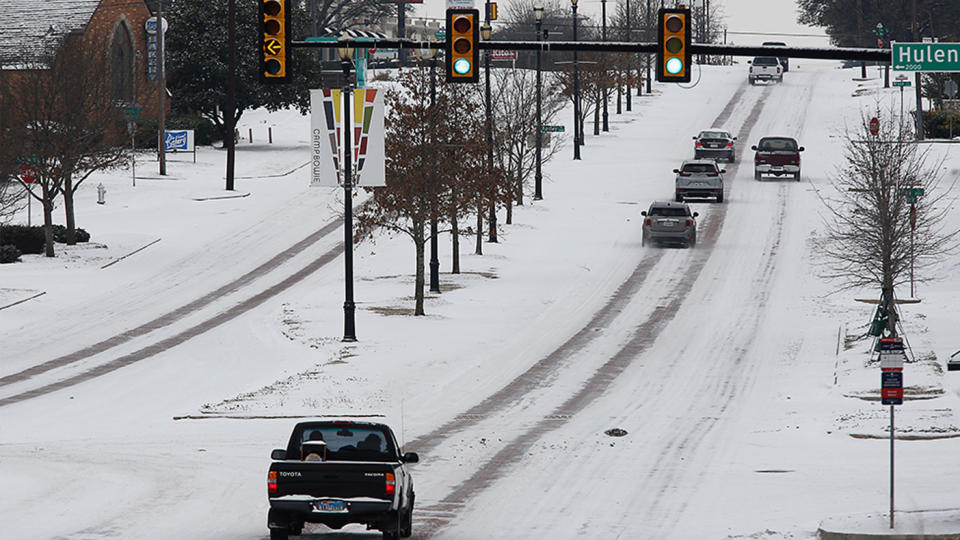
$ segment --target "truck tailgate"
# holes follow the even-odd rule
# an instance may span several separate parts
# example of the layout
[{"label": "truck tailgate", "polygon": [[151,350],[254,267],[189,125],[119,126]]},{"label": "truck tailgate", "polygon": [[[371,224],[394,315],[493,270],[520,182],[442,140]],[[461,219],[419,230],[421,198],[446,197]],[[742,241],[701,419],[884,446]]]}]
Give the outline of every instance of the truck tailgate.
[{"label": "truck tailgate", "polygon": [[308,495],[314,497],[330,497],[343,498],[370,497],[382,499],[393,499],[393,494],[387,492],[387,474],[394,474],[394,468],[390,463],[368,462],[327,462],[275,461],[269,470],[277,472],[277,491],[270,497],[280,497],[290,495]]}]

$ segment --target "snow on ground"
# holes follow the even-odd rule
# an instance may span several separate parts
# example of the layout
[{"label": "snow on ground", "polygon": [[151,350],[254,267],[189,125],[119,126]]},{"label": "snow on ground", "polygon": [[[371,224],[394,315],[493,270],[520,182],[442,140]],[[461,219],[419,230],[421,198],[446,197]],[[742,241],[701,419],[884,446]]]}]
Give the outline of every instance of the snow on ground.
[{"label": "snow on ground", "polygon": [[[224,152],[212,147],[170,157],[165,178],[151,155],[138,155],[136,187],[128,170],[94,175],[78,191],[78,223],[93,235],[90,245],[59,246],[57,259],[25,255],[22,263],[0,266],[0,324],[6,331],[0,361],[1,378],[104,341],[113,346],[0,388],[0,400],[103,368],[108,374],[3,407],[0,423],[0,479],[8,490],[0,511],[10,538],[262,538],[266,533],[265,473],[270,449],[283,444],[295,419],[276,417],[351,414],[381,415],[409,442],[430,433],[519,377],[586,325],[640,265],[650,273],[600,333],[543,381],[534,381],[526,398],[443,439],[415,468],[419,519],[456,514],[436,535],[443,538],[667,538],[813,538],[821,520],[839,515],[865,528],[887,508],[888,410],[875,400],[880,378],[862,335],[874,307],[853,300],[876,297],[876,291],[839,292],[821,280],[815,242],[822,230],[820,199],[842,155],[837,131],[877,103],[899,112],[899,93],[878,80],[856,81],[859,71],[812,63],[788,74],[782,87],[745,87],[744,66],[705,69],[701,83],[692,89],[657,84],[655,95],[634,98],[634,112],[611,116],[611,134],[587,137],[581,162],[571,161],[569,145],[545,169],[544,201],[526,200],[494,243],[473,255],[473,238],[461,238],[462,274],[450,274],[450,239],[441,239],[441,294],[428,294],[425,317],[412,318],[413,252],[409,240],[384,238],[355,247],[358,343],[342,343],[343,262],[339,256],[299,280],[299,270],[339,253],[341,197],[335,190],[308,188],[308,120],[294,111],[245,113],[238,148],[236,197],[223,198]],[[921,303],[904,307],[904,327],[916,360],[905,368],[905,383],[921,397],[897,408],[897,431],[915,437],[897,442],[897,509],[911,511],[960,508],[955,492],[959,385],[944,363],[956,350],[957,257],[953,254],[935,269],[939,280],[916,287]],[[713,122],[739,91],[725,127],[749,130],[740,140],[741,161],[728,167],[726,207],[695,202],[702,230],[723,221],[714,243],[686,251],[639,247],[640,209],[672,195],[672,169],[690,154],[690,136]],[[766,134],[795,135],[804,146],[804,182],[753,181],[748,147]],[[669,308],[680,277],[693,266],[699,276],[652,341],[636,345],[652,310]],[[520,452],[460,507],[447,495],[473,481],[480,463],[512,451]],[[618,375],[576,410],[563,409],[601,369],[620,357]],[[946,186],[959,175],[955,145],[925,142],[948,156]],[[251,306],[243,301],[273,287],[282,291]],[[106,204],[96,204],[96,185],[107,188]],[[615,440],[603,432],[617,426],[629,434]],[[570,127],[569,110],[556,119]]]}]

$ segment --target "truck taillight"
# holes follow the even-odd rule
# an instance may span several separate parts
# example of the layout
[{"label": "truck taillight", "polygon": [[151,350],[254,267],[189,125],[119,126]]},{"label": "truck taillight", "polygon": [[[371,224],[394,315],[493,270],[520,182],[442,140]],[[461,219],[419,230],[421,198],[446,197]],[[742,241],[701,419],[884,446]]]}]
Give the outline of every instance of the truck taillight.
[{"label": "truck taillight", "polygon": [[779,74],[781,72],[781,68],[779,67],[777,67],[777,73]]},{"label": "truck taillight", "polygon": [[270,471],[268,474],[268,494],[273,494],[277,493],[277,471]]},{"label": "truck taillight", "polygon": [[732,147],[733,145],[733,143],[731,142],[729,142],[725,145],[728,147]]},{"label": "truck taillight", "polygon": [[749,69],[749,73],[753,73],[753,68],[752,65]]},{"label": "truck taillight", "polygon": [[689,219],[688,218],[685,222],[685,226],[688,227],[692,226],[691,225],[691,220]]},{"label": "truck taillight", "polygon": [[645,225],[650,226],[652,225],[652,220],[651,218],[647,218],[645,221]]},{"label": "truck taillight", "polygon": [[395,475],[392,473],[386,473],[385,478],[385,488],[386,494],[390,495],[395,494],[396,488]]}]

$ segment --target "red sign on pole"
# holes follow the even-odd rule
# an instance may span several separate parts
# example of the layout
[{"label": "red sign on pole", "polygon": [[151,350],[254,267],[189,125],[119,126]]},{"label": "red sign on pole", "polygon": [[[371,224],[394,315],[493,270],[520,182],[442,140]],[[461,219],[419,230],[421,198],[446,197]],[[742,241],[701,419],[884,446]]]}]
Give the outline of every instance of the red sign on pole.
[{"label": "red sign on pole", "polygon": [[869,128],[870,134],[874,136],[878,135],[880,125],[878,118],[875,117],[870,120],[869,124]]},{"label": "red sign on pole", "polygon": [[31,167],[27,165],[20,166],[20,178],[23,182],[28,184],[33,183],[36,179],[36,172]]}]

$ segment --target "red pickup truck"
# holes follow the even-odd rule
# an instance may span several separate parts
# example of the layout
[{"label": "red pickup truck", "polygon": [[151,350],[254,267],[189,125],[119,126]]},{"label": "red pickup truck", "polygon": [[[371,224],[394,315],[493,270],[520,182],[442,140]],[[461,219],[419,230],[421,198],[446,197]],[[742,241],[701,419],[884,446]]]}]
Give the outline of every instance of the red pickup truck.
[{"label": "red pickup truck", "polygon": [[767,174],[776,176],[787,175],[792,175],[796,181],[800,180],[801,173],[800,162],[800,152],[804,151],[803,147],[798,145],[795,139],[787,137],[763,137],[758,144],[750,148],[755,151],[754,166],[754,175],[756,180],[762,180],[762,175]]}]

